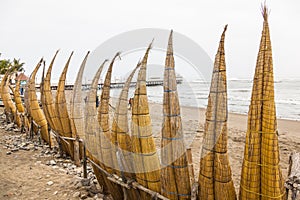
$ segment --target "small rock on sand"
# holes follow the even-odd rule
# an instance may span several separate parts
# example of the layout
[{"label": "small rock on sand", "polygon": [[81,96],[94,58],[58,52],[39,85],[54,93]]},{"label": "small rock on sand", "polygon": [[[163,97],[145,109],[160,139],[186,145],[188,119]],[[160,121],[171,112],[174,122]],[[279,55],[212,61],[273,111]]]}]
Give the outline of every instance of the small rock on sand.
[{"label": "small rock on sand", "polygon": [[48,185],[50,186],[54,184],[54,182],[52,181],[48,181],[47,184]]},{"label": "small rock on sand", "polygon": [[76,192],[73,194],[73,198],[78,198],[80,196],[80,192]]}]

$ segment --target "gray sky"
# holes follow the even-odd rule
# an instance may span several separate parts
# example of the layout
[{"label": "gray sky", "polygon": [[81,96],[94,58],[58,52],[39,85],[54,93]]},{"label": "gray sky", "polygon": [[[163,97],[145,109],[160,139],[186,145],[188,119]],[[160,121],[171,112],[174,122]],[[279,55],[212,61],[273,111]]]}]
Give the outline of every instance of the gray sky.
[{"label": "gray sky", "polygon": [[[211,0],[207,1],[197,0],[161,0],[143,1],[139,0],[117,1],[111,0],[107,1],[93,0],[1,0],[0,5],[1,9],[0,16],[0,46],[1,58],[19,58],[26,63],[26,74],[30,73],[41,57],[45,58],[48,64],[57,49],[61,49],[54,67],[53,79],[57,80],[71,50],[75,50],[68,75],[68,79],[73,79],[86,52],[92,50],[111,37],[130,30],[142,28],[156,28],[171,29],[190,38],[199,44],[213,60],[216,52],[221,33],[225,24],[229,24],[225,43],[226,59],[229,78],[241,78],[252,79],[261,35],[263,19],[260,10],[262,1],[258,0]],[[285,78],[300,77],[300,65],[298,59],[300,55],[298,48],[300,44],[300,29],[299,25],[300,13],[300,0],[269,0],[267,3],[271,11],[269,19],[271,32],[275,74],[275,78]]]}]

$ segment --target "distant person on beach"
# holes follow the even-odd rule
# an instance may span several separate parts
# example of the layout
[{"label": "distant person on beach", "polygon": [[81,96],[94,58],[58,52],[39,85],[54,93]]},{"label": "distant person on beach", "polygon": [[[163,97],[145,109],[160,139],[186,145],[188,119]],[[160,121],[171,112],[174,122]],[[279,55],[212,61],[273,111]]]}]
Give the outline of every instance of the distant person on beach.
[{"label": "distant person on beach", "polygon": [[20,89],[20,95],[23,95],[24,92],[24,88],[22,86]]},{"label": "distant person on beach", "polygon": [[96,99],[96,107],[100,106],[99,105],[99,98],[97,94]]},{"label": "distant person on beach", "polygon": [[128,105],[128,109],[131,109],[132,108],[133,98],[129,98]]}]

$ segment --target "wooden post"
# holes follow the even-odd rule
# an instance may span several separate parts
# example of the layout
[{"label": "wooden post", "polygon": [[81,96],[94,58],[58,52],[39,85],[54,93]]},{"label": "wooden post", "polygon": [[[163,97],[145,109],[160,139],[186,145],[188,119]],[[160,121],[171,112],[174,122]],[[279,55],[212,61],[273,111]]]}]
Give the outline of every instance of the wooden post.
[{"label": "wooden post", "polygon": [[31,117],[30,128],[30,132],[29,130],[30,138],[31,139],[33,139],[33,134],[34,136],[33,131],[33,122]]},{"label": "wooden post", "polygon": [[41,128],[39,125],[37,126],[38,130],[37,134],[39,139],[39,144],[42,144],[43,146],[43,141],[40,128]]},{"label": "wooden post", "polygon": [[300,190],[300,152],[296,153],[297,152],[293,152],[290,156],[289,163],[289,172],[288,177],[285,183],[286,190],[287,194],[287,198],[288,198],[289,190],[293,191],[292,192],[292,196],[291,199],[294,200],[296,199],[298,194]]},{"label": "wooden post", "polygon": [[73,144],[74,144],[73,148],[74,162],[76,166],[80,166],[80,162],[79,147],[79,139],[77,135],[75,139],[75,140]]},{"label": "wooden post", "polygon": [[82,142],[83,146],[82,144],[83,148],[83,178],[86,179],[87,177],[87,164],[86,149],[85,144],[86,143]]},{"label": "wooden post", "polygon": [[51,136],[50,131],[51,133],[51,128],[49,124],[48,125],[48,136],[49,146],[51,150],[52,148],[50,140],[51,142]]},{"label": "wooden post", "polygon": [[188,167],[190,176],[190,180],[192,186],[195,182],[194,170],[193,166],[192,155],[191,148],[188,148],[186,152],[187,156],[188,163]]}]

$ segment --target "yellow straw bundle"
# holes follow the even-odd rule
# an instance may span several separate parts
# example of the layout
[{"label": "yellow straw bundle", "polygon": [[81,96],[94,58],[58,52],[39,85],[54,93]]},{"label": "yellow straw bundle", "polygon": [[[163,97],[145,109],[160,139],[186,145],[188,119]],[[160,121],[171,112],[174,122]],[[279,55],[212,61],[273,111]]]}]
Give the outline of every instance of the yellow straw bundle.
[{"label": "yellow straw bundle", "polygon": [[[156,192],[160,192],[161,188],[160,179],[160,165],[155,146],[154,140],[152,134],[151,120],[150,116],[147,96],[146,81],[146,70],[148,55],[151,48],[152,42],[148,48],[143,58],[139,72],[138,77],[136,88],[132,105],[132,122],[131,126],[132,136],[132,149],[134,157],[134,170],[135,168],[137,182],[149,189]],[[142,193],[142,199],[150,198],[148,194]]]},{"label": "yellow straw bundle", "polygon": [[15,121],[20,128],[20,119],[18,115],[16,115],[17,111],[16,107],[13,101],[12,100],[10,93],[10,82],[9,82],[11,70],[13,70],[11,67],[6,73],[3,78],[1,82],[1,96],[5,109],[8,113],[11,113]]},{"label": "yellow straw bundle", "polygon": [[15,102],[12,101],[14,108],[13,117],[14,115],[14,120],[18,127],[21,127],[21,123],[22,125],[21,120],[20,113],[18,112],[15,95],[15,89],[11,86],[9,82],[8,81],[8,85],[13,95]]},{"label": "yellow straw bundle", "polygon": [[224,47],[225,33],[227,28],[227,24],[224,29],[216,56],[214,66],[211,83],[210,92],[208,99],[208,104],[206,112],[206,118],[203,142],[202,153],[200,161],[199,184],[199,188],[198,199],[224,200],[236,200],[236,195],[232,179],[231,169],[227,152],[227,118],[228,114],[227,101],[227,84],[226,75],[225,52]]},{"label": "yellow straw bundle", "polygon": [[[62,135],[66,137],[72,137],[72,134],[70,122],[65,95],[65,87],[66,75],[71,58],[73,54],[73,52],[72,52],[61,74],[58,85],[55,104],[55,109],[57,110],[58,114],[58,118],[61,122],[62,128]],[[73,141],[68,141],[69,143],[68,148],[68,152],[72,158],[73,160],[74,158],[74,154]]]},{"label": "yellow straw bundle", "polygon": [[[101,73],[105,64],[107,61],[106,59],[98,69],[92,81],[90,90],[89,91],[86,97],[85,116],[85,142],[87,149],[87,156],[100,166],[100,160],[102,160],[102,156],[98,154],[98,148],[101,148],[99,139],[100,137],[99,132],[100,130],[97,118],[96,97],[98,88],[98,82],[100,78]],[[106,183],[107,182],[106,175],[104,174],[99,170],[98,170],[96,166],[92,165],[93,169],[93,170],[100,185],[102,186],[104,194],[106,194],[110,193],[110,192]]]},{"label": "yellow straw bundle", "polygon": [[[118,176],[122,178],[123,181],[135,179],[135,175],[133,166],[132,145],[131,139],[129,131],[128,116],[128,107],[127,109],[128,101],[128,94],[130,85],[133,77],[136,71],[140,66],[140,62],[138,64],[128,77],[120,94],[118,103],[117,103],[115,111],[114,116],[112,127],[112,143],[115,144],[115,148],[117,148],[115,151],[117,155],[118,166],[117,166],[115,171]],[[128,199],[140,199],[139,191],[134,189],[130,190],[126,190],[127,196],[128,194]]]},{"label": "yellow straw bundle", "polygon": [[20,121],[24,123],[23,124],[28,130],[29,126],[29,122],[27,116],[25,114],[25,109],[21,98],[20,91],[20,80],[18,79],[16,83],[16,87],[14,91],[14,97],[15,103],[18,113],[20,113],[22,116],[19,117],[23,119]]},{"label": "yellow straw bundle", "polygon": [[[54,126],[53,121],[49,112],[49,109],[47,103],[48,102],[47,98],[49,98],[49,97],[45,95],[45,90],[48,86],[48,83],[50,88],[50,85],[48,81],[45,81],[44,72],[44,68],[42,75],[43,73],[42,81],[40,85],[41,101],[43,111],[45,115],[45,117],[51,129],[56,130]],[[55,55],[51,63],[50,64],[49,69],[52,64],[53,66],[53,62],[55,58],[56,54]],[[47,85],[46,87],[44,86],[45,84]],[[52,99],[52,96],[51,97]]]},{"label": "yellow straw bundle", "polygon": [[[72,133],[72,137],[75,138],[80,138],[84,140],[85,139],[84,134],[84,109],[82,87],[82,79],[85,66],[89,53],[90,52],[88,52],[83,61],[81,65],[74,85],[72,99],[71,97],[70,108],[70,122]],[[74,143],[74,160],[76,164],[76,165],[80,165],[80,157],[82,157],[82,155],[80,155],[80,146],[77,140]]]},{"label": "yellow straw bundle", "polygon": [[128,107],[127,109],[128,101],[128,94],[130,85],[133,77],[135,73],[140,66],[141,63],[138,63],[138,64],[128,77],[121,92],[118,100],[119,100],[116,106],[113,122],[112,127],[112,135],[113,141],[120,154],[120,159],[123,166],[119,168],[119,171],[117,171],[117,175],[122,176],[120,172],[121,170],[123,171],[125,176],[131,178],[135,177],[134,176],[134,172],[132,160],[133,159],[132,154],[132,144],[130,135],[129,131],[128,118]]},{"label": "yellow straw bundle", "polygon": [[25,109],[23,105],[22,100],[20,94],[20,80],[18,79],[16,83],[16,87],[14,91],[14,98],[17,110],[20,113],[24,113]]},{"label": "yellow straw bundle", "polygon": [[113,65],[115,61],[115,60],[120,54],[121,53],[117,53],[112,60],[107,71],[102,90],[99,109],[98,110],[98,122],[100,126],[100,143],[101,148],[98,149],[101,151],[102,159],[101,161],[105,169],[111,174],[115,172],[115,167],[117,167],[116,150],[114,146],[115,143],[112,140],[112,135],[110,131],[109,116],[109,107],[110,91],[110,87],[112,71]]},{"label": "yellow straw bundle", "polygon": [[168,198],[176,200],[179,199],[190,199],[191,192],[190,181],[187,159],[186,154],[186,150],[184,142],[180,112],[180,108],[177,90],[176,75],[175,70],[175,66],[173,54],[173,31],[171,31],[169,38],[168,46],[165,64],[164,79],[163,117],[162,134],[161,149],[161,161],[162,165],[161,176],[161,194]]},{"label": "yellow straw bundle", "polygon": [[43,60],[41,59],[30,76],[29,80],[29,84],[28,89],[29,89],[28,94],[28,100],[30,112],[30,114],[35,122],[41,127],[41,133],[42,139],[46,141],[49,144],[51,144],[51,137],[49,137],[48,129],[48,125],[44,114],[42,110],[39,105],[36,94],[35,80],[36,74],[41,65]]},{"label": "yellow straw bundle", "polygon": [[276,112],[274,97],[274,83],[273,72],[272,51],[268,21],[268,11],[265,5],[263,11],[264,22],[261,40],[253,83],[251,102],[248,115],[248,125],[246,137],[246,142],[243,161],[239,196],[241,200],[262,199],[262,200],[269,199],[286,199],[285,195],[284,182],[279,164],[279,151],[277,131]]},{"label": "yellow straw bundle", "polygon": [[[54,62],[59,51],[60,50],[57,50],[50,64],[43,82],[43,89],[44,101],[42,101],[43,108],[47,120],[50,125],[51,129],[52,129],[61,136],[64,136],[62,130],[62,125],[60,120],[59,119],[58,114],[58,110],[56,110],[51,89],[51,74]],[[61,141],[63,151],[67,153],[68,154],[70,154],[69,151],[68,145],[69,144],[62,140]]]},{"label": "yellow straw bundle", "polygon": [[[100,144],[98,148],[98,154],[101,155],[100,166],[102,166],[108,173],[113,174],[115,173],[117,165],[116,149],[112,140],[112,136],[110,128],[109,117],[109,108],[110,90],[111,78],[113,65],[116,59],[121,53],[117,53],[112,60],[109,66],[107,71],[102,89],[101,97],[100,101],[100,105],[98,109],[98,122],[100,126],[100,141],[98,141]],[[107,184],[113,197],[116,199],[123,199],[122,188],[118,185],[108,181]]]}]

